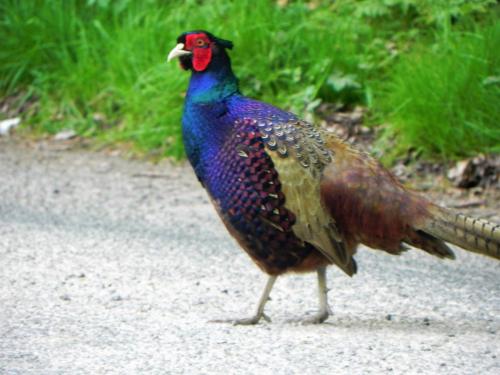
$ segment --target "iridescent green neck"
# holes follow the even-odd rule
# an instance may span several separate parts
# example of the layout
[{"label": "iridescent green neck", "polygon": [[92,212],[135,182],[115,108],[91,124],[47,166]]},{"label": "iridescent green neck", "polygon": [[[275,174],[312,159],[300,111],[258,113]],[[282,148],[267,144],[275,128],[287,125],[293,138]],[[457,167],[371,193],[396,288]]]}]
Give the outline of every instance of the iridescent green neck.
[{"label": "iridescent green neck", "polygon": [[229,96],[239,92],[237,79],[233,73],[230,64],[229,59],[217,59],[211,63],[208,69],[202,72],[193,71],[190,81],[186,99],[192,103],[211,103],[223,100]]}]

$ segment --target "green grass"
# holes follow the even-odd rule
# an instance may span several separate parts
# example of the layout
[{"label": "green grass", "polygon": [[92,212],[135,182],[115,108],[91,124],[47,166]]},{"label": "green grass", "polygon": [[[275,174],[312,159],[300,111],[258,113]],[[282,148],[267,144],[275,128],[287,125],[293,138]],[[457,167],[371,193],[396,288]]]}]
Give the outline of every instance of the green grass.
[{"label": "green grass", "polygon": [[[179,109],[182,103],[181,94],[186,80],[168,70],[164,59],[173,38],[173,20],[169,19],[166,11],[155,12],[151,3],[132,2],[123,10],[111,7],[87,6],[80,1],[69,0],[62,2],[3,2],[5,15],[0,32],[9,45],[4,50],[9,56],[1,56],[2,89],[10,91],[25,84],[41,101],[40,111],[30,121],[37,131],[55,132],[63,128],[71,128],[84,135],[91,136],[97,135],[108,141],[131,141],[142,149],[161,148],[176,156],[182,155],[182,148],[179,142]],[[94,121],[97,113],[104,121]]]},{"label": "green grass", "polygon": [[452,158],[469,156],[479,152],[500,152],[500,21],[491,26],[472,32],[455,33],[447,40],[441,40],[431,48],[423,44],[406,56],[397,64],[384,94],[380,96],[382,110],[388,122],[390,134],[397,136],[397,146],[392,154],[396,154],[413,146],[427,156],[440,155],[446,158]]},{"label": "green grass", "polygon": [[[181,156],[183,151],[180,141],[180,116],[188,75],[173,64],[167,65],[165,59],[168,52],[175,44],[176,37],[184,30],[203,28],[235,42],[234,65],[245,93],[299,110],[315,98],[320,87],[333,68],[346,69],[356,65],[358,51],[350,36],[354,34],[349,23],[333,24],[327,12],[310,12],[304,4],[295,4],[282,9],[268,1],[246,1],[230,2],[217,0],[201,4],[195,1],[165,3],[152,1],[147,2],[129,1],[123,10],[112,6],[82,5],[81,1],[68,0],[62,3],[53,1],[41,2],[4,1],[1,6],[5,15],[0,26],[0,38],[7,41],[0,56],[1,90],[10,92],[24,85],[41,99],[41,110],[30,120],[34,129],[53,133],[62,128],[72,128],[84,135],[98,137],[109,142],[130,141],[141,150],[158,149],[168,155]],[[106,120],[95,121],[96,114]]]},{"label": "green grass", "polygon": [[[180,118],[188,77],[175,63],[167,65],[164,59],[182,31],[203,28],[236,44],[231,56],[244,93],[303,114],[311,113],[321,101],[341,102],[347,106],[361,104],[371,107],[373,118],[392,121],[394,133],[401,137],[401,145],[423,148],[428,142],[421,134],[431,134],[417,129],[430,123],[429,118],[421,119],[411,105],[425,108],[426,113],[437,112],[433,122],[450,129],[449,113],[453,112],[453,134],[460,133],[459,128],[476,129],[482,141],[465,143],[462,151],[447,143],[447,135],[429,149],[429,153],[445,156],[467,154],[485,148],[498,133],[483,129],[499,115],[494,110],[493,100],[485,100],[486,93],[498,94],[498,84],[492,83],[477,87],[486,65],[493,67],[494,48],[488,57],[480,54],[489,48],[451,51],[462,44],[453,38],[456,32],[442,21],[443,8],[430,1],[400,0],[346,0],[313,2],[315,6],[299,1],[290,1],[284,8],[269,0],[213,1],[107,0],[24,1],[4,0],[0,3],[0,96],[23,92],[40,102],[36,109],[25,114],[33,132],[52,133],[68,128],[104,143],[129,142],[139,151],[179,157],[183,155],[180,131]],[[445,85],[441,77],[453,76],[456,64],[462,67],[463,53],[470,55],[468,59],[471,71],[467,87],[457,82],[454,89],[444,88],[454,96],[436,98],[446,102],[444,114],[438,117],[439,108],[429,100],[436,110],[430,111],[426,106],[427,97],[420,94],[425,85]],[[434,50],[441,35],[446,35],[446,53],[433,79],[412,71],[412,61],[421,61],[433,73]],[[446,14],[479,18],[482,10],[465,8],[467,1],[455,0],[456,6]],[[462,101],[463,109],[458,116],[452,108]],[[478,88],[466,100],[462,98],[470,87]],[[421,87],[403,89],[413,81]],[[394,45],[398,51],[395,55],[386,43]],[[492,0],[478,0],[477,4],[488,4]],[[428,88],[435,97],[439,89]]]}]

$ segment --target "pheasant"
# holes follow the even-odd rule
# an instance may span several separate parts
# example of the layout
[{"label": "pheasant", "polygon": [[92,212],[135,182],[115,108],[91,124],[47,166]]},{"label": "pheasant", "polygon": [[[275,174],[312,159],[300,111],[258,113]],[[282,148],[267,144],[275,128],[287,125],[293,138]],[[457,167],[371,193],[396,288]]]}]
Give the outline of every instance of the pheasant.
[{"label": "pheasant", "polygon": [[454,254],[445,241],[474,252],[500,259],[500,226],[484,220],[467,217],[434,204],[416,193],[407,189],[386,169],[366,153],[357,150],[334,135],[324,131],[290,113],[263,102],[246,97],[240,93],[237,79],[233,73],[227,50],[233,47],[233,42],[216,37],[207,31],[197,30],[181,34],[167,59],[179,58],[181,68],[192,72],[186,96],[182,121],[183,139],[187,156],[197,177],[208,193],[218,213],[230,233],[251,258],[269,277],[255,314],[249,318],[230,320],[236,324],[257,324],[261,319],[270,320],[264,313],[264,308],[277,277],[288,272],[317,272],[319,292],[319,310],[307,323],[322,323],[331,313],[327,300],[326,267],[334,264],[351,277],[357,270],[354,255],[359,244],[398,255],[410,245],[437,257],[454,259]]}]

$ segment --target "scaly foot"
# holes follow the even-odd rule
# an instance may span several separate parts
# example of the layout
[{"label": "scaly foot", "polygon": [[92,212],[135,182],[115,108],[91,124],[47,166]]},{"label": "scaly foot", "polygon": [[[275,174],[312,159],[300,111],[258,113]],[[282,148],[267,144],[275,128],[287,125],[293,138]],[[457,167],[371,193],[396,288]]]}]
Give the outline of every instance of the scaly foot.
[{"label": "scaly foot", "polygon": [[261,318],[269,322],[271,321],[269,317],[264,314],[264,307],[268,299],[273,286],[278,276],[269,276],[266,286],[262,295],[259,301],[257,311],[254,316],[249,318],[241,319],[216,320],[210,321],[216,323],[231,323],[234,325],[254,325],[258,323]]},{"label": "scaly foot", "polygon": [[326,311],[320,311],[314,315],[301,320],[300,323],[304,325],[313,324],[320,324],[327,320],[330,314],[329,311],[325,310]]},{"label": "scaly foot", "polygon": [[268,322],[271,322],[271,320],[268,316],[263,313],[259,314],[256,314],[253,316],[249,318],[237,319],[217,320],[213,320],[209,322],[216,323],[229,323],[235,325],[253,325],[257,324],[260,320],[261,318]]}]

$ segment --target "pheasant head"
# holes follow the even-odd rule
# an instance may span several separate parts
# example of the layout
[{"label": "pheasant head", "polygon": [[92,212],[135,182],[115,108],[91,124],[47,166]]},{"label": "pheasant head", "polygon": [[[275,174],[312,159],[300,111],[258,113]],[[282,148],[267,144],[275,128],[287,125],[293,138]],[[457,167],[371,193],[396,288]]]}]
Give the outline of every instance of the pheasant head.
[{"label": "pheasant head", "polygon": [[168,55],[168,61],[174,58],[179,58],[181,67],[186,70],[190,70],[198,72],[202,72],[207,70],[213,65],[226,64],[230,61],[225,50],[232,49],[233,45],[231,41],[221,39],[216,37],[207,31],[198,30],[184,33],[177,38],[177,44]]}]

